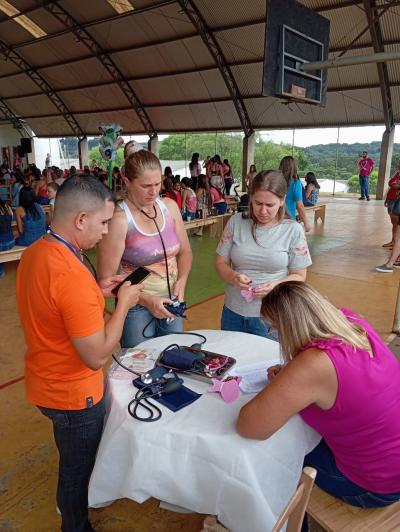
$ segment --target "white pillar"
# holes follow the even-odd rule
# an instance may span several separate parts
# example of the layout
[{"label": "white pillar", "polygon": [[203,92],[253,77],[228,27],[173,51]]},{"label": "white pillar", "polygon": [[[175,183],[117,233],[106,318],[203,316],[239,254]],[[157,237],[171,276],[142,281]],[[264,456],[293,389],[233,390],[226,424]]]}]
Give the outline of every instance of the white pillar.
[{"label": "white pillar", "polygon": [[158,139],[158,135],[153,138],[148,140],[148,150],[150,151],[158,157],[159,153]]},{"label": "white pillar", "polygon": [[392,161],[395,126],[390,130],[386,130],[383,134],[381,146],[380,159],[376,195],[376,199],[384,199],[384,192],[386,187],[387,187],[390,176],[391,165]]},{"label": "white pillar", "polygon": [[88,141],[87,137],[84,138],[79,141],[78,142],[79,165],[82,170],[84,166],[89,164],[88,151]]},{"label": "white pillar", "polygon": [[243,148],[242,171],[242,190],[244,191],[246,190],[245,179],[251,165],[254,164],[255,140],[255,131],[250,136],[244,137],[243,142]]}]

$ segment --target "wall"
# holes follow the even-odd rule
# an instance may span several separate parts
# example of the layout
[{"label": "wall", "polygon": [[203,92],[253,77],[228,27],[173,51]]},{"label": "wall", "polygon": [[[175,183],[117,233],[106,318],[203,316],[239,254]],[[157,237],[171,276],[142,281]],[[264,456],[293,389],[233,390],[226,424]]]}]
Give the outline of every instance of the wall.
[{"label": "wall", "polygon": [[51,165],[61,167],[60,154],[59,146],[57,138],[38,138],[34,137],[32,143],[32,153],[28,155],[28,159],[29,163],[35,163],[37,167],[41,170],[45,168],[45,160],[48,152],[50,153],[51,161]]},{"label": "wall", "polygon": [[20,140],[21,136],[17,130],[12,125],[8,124],[2,124],[0,127],[0,160],[2,163],[2,152],[1,148],[5,147],[9,147],[10,159],[11,164],[12,162],[13,152],[12,150],[13,146],[20,145]]}]

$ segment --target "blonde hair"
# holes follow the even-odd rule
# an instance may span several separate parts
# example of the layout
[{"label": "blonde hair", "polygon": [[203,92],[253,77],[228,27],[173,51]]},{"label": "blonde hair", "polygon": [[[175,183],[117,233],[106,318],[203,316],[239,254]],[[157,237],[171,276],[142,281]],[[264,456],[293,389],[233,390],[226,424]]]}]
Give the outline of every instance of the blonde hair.
[{"label": "blonde hair", "polygon": [[143,175],[144,172],[148,170],[157,170],[161,172],[161,165],[159,160],[152,152],[145,150],[140,150],[133,153],[125,160],[124,173],[127,179],[131,181]]},{"label": "blonde hair", "polygon": [[[252,199],[255,193],[262,191],[267,191],[272,193],[280,199],[284,200],[287,190],[287,186],[284,178],[281,172],[276,170],[268,170],[259,172],[252,180],[249,191],[249,207],[248,212],[243,213],[241,217],[251,219],[252,223],[252,234],[255,241],[257,244],[256,233],[256,229],[258,222],[253,210]],[[283,204],[279,209],[277,213],[277,219],[279,223],[285,216],[286,211],[285,202]]]},{"label": "blonde hair", "polygon": [[278,285],[268,294],[263,298],[261,308],[261,316],[273,325],[278,331],[280,340],[282,357],[287,361],[292,360],[303,347],[316,340],[327,338],[339,338],[354,348],[359,348],[371,352],[371,346],[365,331],[362,327],[351,321],[338,309],[314,289],[305,283],[298,281],[288,281]]},{"label": "blonde hair", "polygon": [[291,156],[287,156],[283,157],[280,163],[279,169],[282,173],[286,181],[288,188],[292,177],[296,180],[298,179],[297,174],[297,165],[295,159]]}]

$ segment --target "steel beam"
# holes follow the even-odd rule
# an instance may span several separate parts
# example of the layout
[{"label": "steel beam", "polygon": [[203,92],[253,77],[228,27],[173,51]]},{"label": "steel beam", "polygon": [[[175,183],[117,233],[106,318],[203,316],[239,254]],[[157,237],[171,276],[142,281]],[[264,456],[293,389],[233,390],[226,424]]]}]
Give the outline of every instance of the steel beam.
[{"label": "steel beam", "polygon": [[5,117],[5,121],[9,122],[13,125],[15,129],[17,129],[22,138],[24,136],[22,133],[23,131],[26,137],[32,138],[32,134],[30,132],[26,127],[24,123],[12,110],[2,98],[0,98],[0,113]]},{"label": "steel beam", "polygon": [[185,13],[196,29],[214,60],[224,80],[238,114],[240,122],[246,137],[252,136],[253,130],[249,116],[243,101],[235,79],[218,42],[212,32],[208,27],[204,18],[192,0],[177,0],[177,2]]},{"label": "steel beam", "polygon": [[[386,129],[387,131],[391,131],[394,126],[394,116],[388,71],[386,63],[378,63],[377,66],[380,83],[383,111]],[[373,48],[375,53],[381,53],[385,51],[383,38],[381,30],[379,17],[383,14],[384,10],[379,14],[376,4],[376,0],[363,0],[366,15],[368,22]],[[392,1],[387,4],[391,5]]]},{"label": "steel beam", "polygon": [[[118,67],[111,57],[88,32],[81,24],[75,19],[57,2],[53,2],[46,5],[45,9],[50,13],[70,31],[89,49],[94,57],[97,58],[118,85],[130,104],[137,114],[146,132],[152,140],[157,134],[150,118],[135,92]],[[42,0],[35,0],[40,4]]]},{"label": "steel beam", "polygon": [[74,135],[80,138],[84,137],[85,135],[82,129],[71,112],[58,94],[41,75],[38,71],[34,68],[20,55],[16,52],[8,45],[4,41],[0,40],[0,53],[4,58],[5,61],[10,60],[19,68],[24,71],[49,99],[58,110],[70,127]]}]

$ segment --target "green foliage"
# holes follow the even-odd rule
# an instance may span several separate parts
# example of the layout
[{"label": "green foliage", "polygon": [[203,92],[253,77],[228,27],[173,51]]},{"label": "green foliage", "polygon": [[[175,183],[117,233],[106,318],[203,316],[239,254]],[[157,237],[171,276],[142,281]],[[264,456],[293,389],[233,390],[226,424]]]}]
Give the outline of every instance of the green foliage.
[{"label": "green foliage", "polygon": [[[100,154],[98,146],[92,148],[89,152],[89,163],[90,169],[95,160],[98,166],[108,171],[108,161],[102,158],[101,154]],[[117,166],[120,168],[124,164],[123,151],[123,147],[117,150],[116,158],[113,162],[113,166]]]},{"label": "green foliage", "polygon": [[[360,192],[359,179],[358,173],[357,175],[352,175],[348,180],[349,192]],[[369,178],[369,190],[370,194],[374,194],[376,193],[378,174],[378,170],[374,169]]]}]

